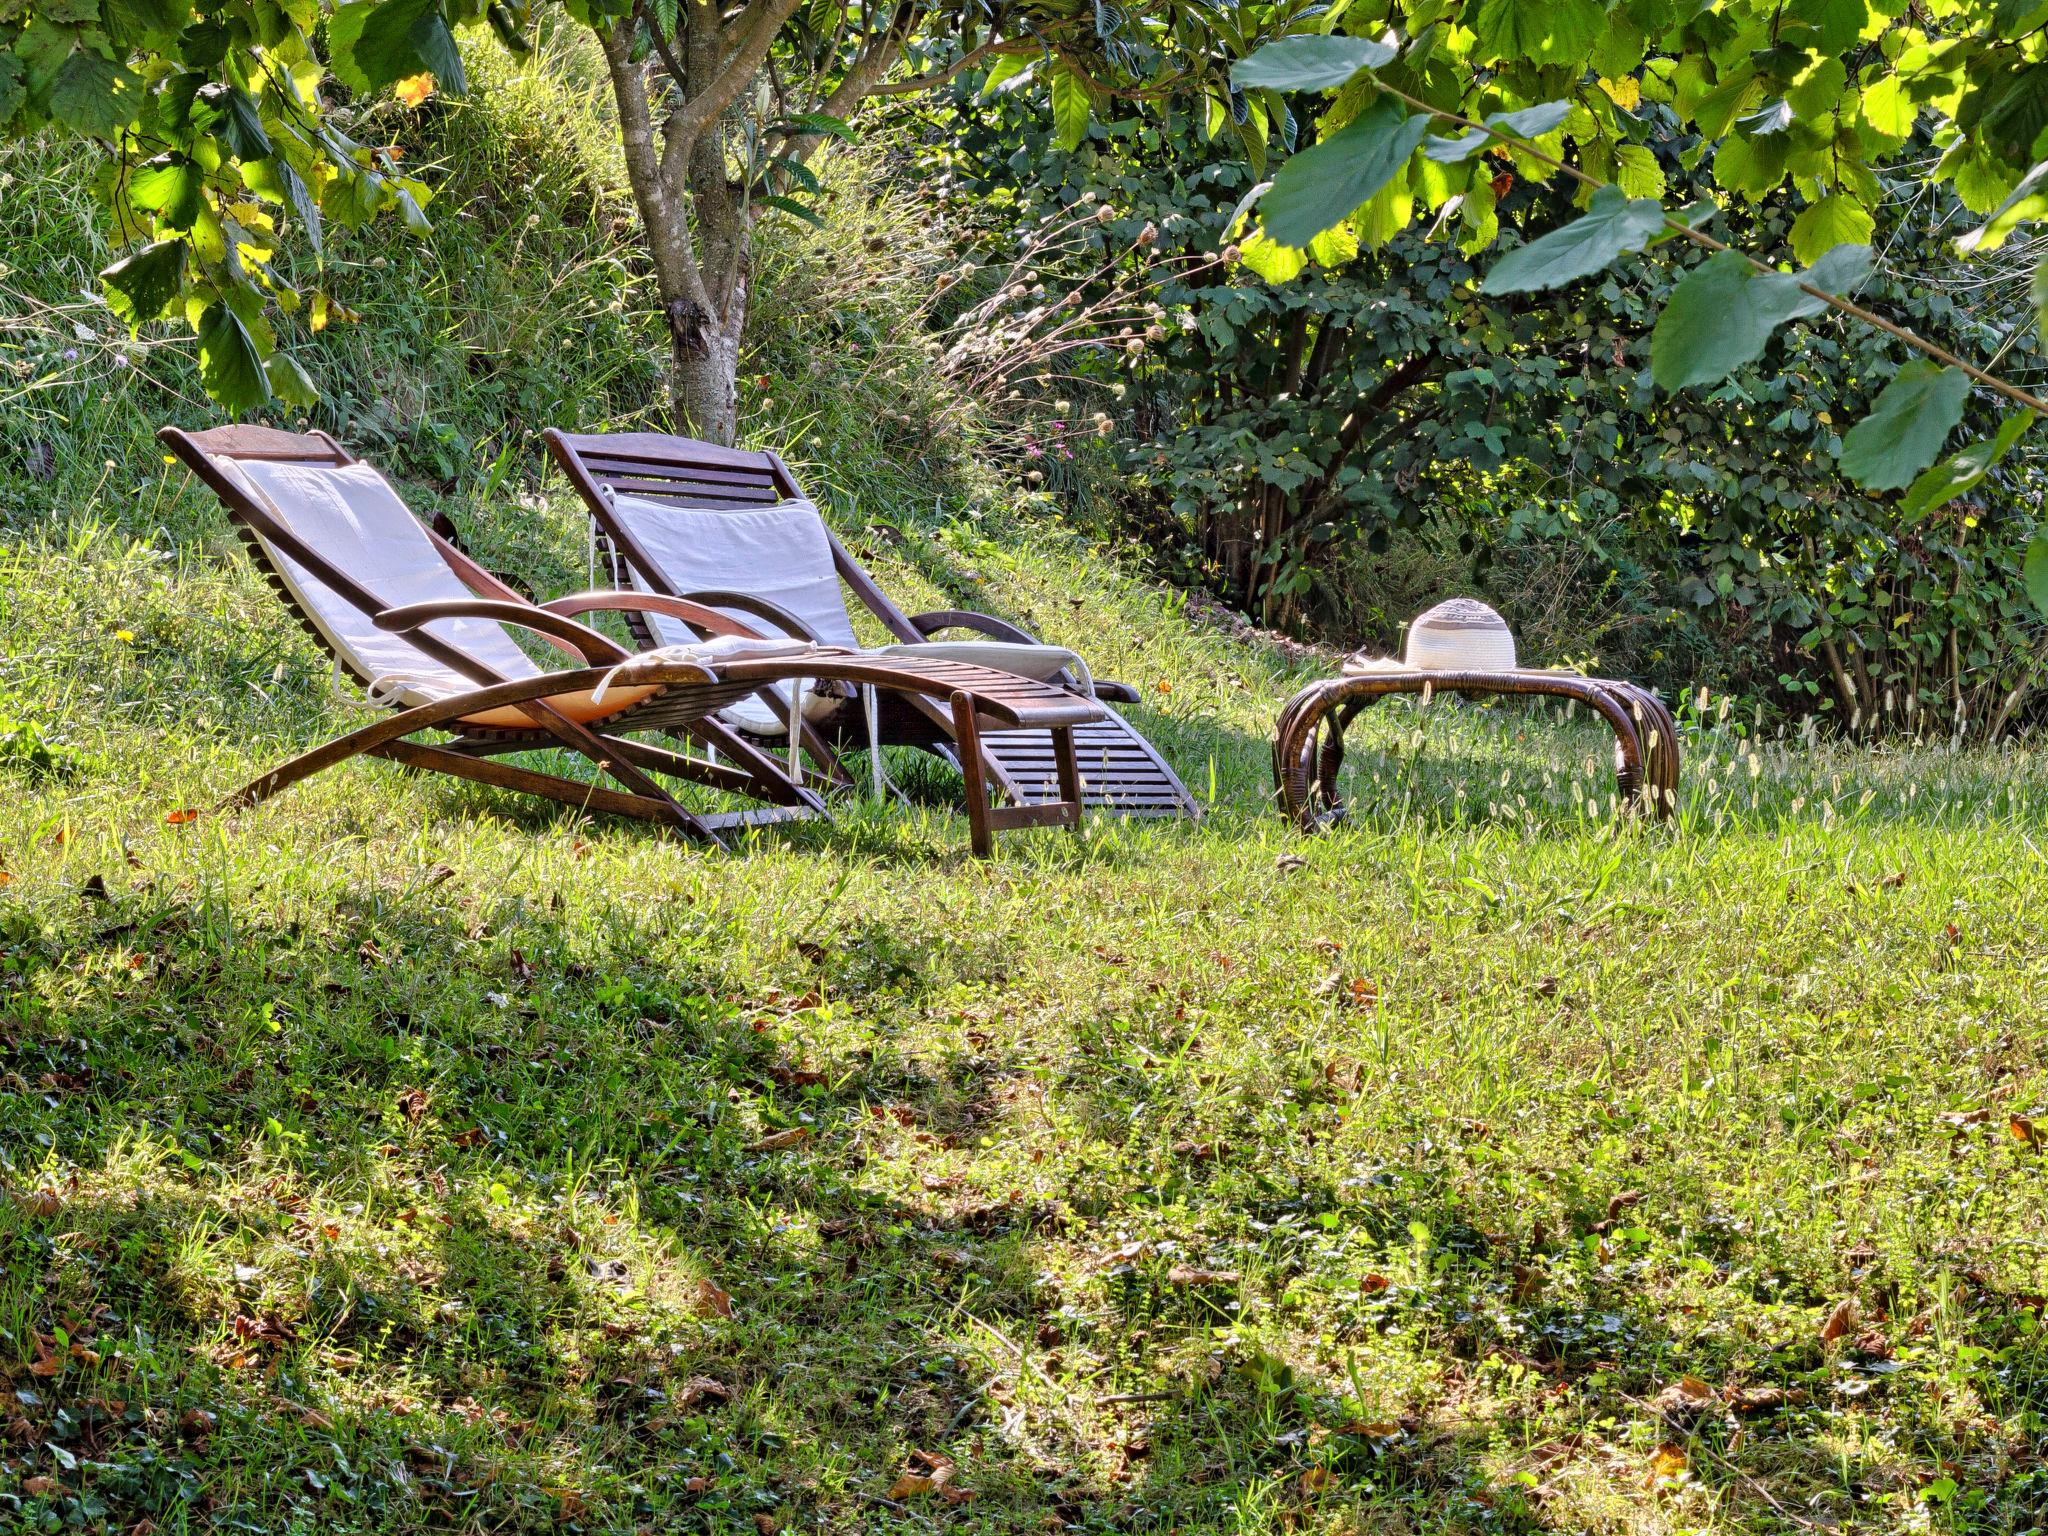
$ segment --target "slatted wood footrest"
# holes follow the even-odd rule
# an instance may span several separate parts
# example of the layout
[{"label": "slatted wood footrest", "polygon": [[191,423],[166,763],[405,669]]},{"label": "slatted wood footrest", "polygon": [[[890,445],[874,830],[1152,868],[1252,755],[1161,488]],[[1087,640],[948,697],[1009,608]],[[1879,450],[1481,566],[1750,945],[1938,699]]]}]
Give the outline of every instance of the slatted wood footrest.
[{"label": "slatted wood footrest", "polygon": [[[1179,779],[1144,739],[1119,716],[1111,713],[1106,718],[1074,727],[1075,752],[1081,780],[1083,807],[1120,816],[1185,816],[1199,820],[1201,808]],[[982,744],[1005,783],[1009,795],[1021,806],[1049,805],[1062,799],[1051,731],[1012,731],[983,734]]]}]

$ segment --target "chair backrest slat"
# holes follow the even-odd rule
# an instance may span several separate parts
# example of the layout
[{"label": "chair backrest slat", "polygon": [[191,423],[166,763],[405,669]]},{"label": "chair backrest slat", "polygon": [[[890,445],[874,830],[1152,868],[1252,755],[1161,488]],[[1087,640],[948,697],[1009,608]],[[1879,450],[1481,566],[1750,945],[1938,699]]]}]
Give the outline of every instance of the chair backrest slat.
[{"label": "chair backrest slat", "polygon": [[[607,490],[702,508],[736,510],[803,498],[803,492],[781,459],[774,453],[727,448],[693,439],[654,433],[570,434],[549,428],[542,439],[581,496],[614,555],[616,579],[631,578],[653,591],[682,596],[677,580],[687,582],[687,573],[665,571],[649,550],[612,514],[604,495]],[[826,532],[838,577],[899,640],[916,641],[923,636],[827,527]]]}]

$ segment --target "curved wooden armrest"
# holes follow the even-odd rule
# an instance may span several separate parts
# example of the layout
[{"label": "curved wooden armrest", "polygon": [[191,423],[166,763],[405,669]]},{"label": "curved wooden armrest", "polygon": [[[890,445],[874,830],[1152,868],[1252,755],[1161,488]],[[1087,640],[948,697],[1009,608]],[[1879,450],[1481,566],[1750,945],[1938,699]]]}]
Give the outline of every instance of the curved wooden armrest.
[{"label": "curved wooden armrest", "polygon": [[404,633],[441,619],[472,618],[490,619],[528,629],[575,652],[595,666],[624,660],[632,654],[597,631],[536,606],[501,600],[477,598],[444,600],[400,606],[376,613],[373,622],[382,629]]},{"label": "curved wooden armrest", "polygon": [[790,637],[822,645],[827,643],[813,628],[795,614],[770,600],[746,593],[720,589],[696,590],[686,595],[690,601],[724,608],[735,608],[753,615],[776,627]]},{"label": "curved wooden armrest", "polygon": [[1009,643],[1037,645],[1041,643],[1037,638],[1019,627],[989,615],[967,610],[938,610],[910,616],[910,622],[926,639],[939,631],[951,628],[970,629],[994,639]]},{"label": "curved wooden armrest", "polygon": [[746,638],[771,638],[692,597],[680,597],[632,591],[590,591],[553,600],[540,606],[553,613],[576,614],[592,611],[619,611],[652,613],[679,620],[703,634],[740,636]]},{"label": "curved wooden armrest", "polygon": [[1128,683],[1099,679],[1095,679],[1095,693],[1098,698],[1113,702],[1130,703],[1141,702],[1142,696],[1136,687]]}]

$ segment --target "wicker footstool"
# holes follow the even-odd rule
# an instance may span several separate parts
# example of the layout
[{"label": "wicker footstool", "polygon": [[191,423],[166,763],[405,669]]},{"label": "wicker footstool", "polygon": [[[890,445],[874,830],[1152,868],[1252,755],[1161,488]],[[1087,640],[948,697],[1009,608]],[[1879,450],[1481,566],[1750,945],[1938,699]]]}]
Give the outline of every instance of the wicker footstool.
[{"label": "wicker footstool", "polygon": [[1336,786],[1344,755],[1344,730],[1363,708],[1386,695],[1455,692],[1467,698],[1490,695],[1542,695],[1574,700],[1597,712],[1615,732],[1617,784],[1623,805],[1668,818],[1675,810],[1681,758],[1674,719],[1652,691],[1631,682],[1550,671],[1454,671],[1392,668],[1345,674],[1311,684],[1293,697],[1278,715],[1273,753],[1276,792],[1286,815],[1307,832],[1341,821],[1345,811]]}]

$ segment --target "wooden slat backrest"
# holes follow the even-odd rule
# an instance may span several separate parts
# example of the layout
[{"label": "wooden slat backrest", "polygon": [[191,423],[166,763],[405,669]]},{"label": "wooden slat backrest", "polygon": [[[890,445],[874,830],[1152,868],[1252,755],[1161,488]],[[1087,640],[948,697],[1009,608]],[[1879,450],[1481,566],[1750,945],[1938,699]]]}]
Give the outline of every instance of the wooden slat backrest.
[{"label": "wooden slat backrest", "polygon": [[[734,449],[684,437],[652,433],[572,434],[549,428],[542,439],[584,501],[610,548],[654,590],[672,595],[688,595],[675,585],[686,573],[666,572],[610,512],[603,490],[701,508],[740,509],[804,496],[784,462],[773,452]],[[915,642],[924,638],[905,614],[855,560],[828,526],[826,531],[838,575],[868,609],[900,640]],[[623,581],[626,572],[615,565],[614,578]]]}]

